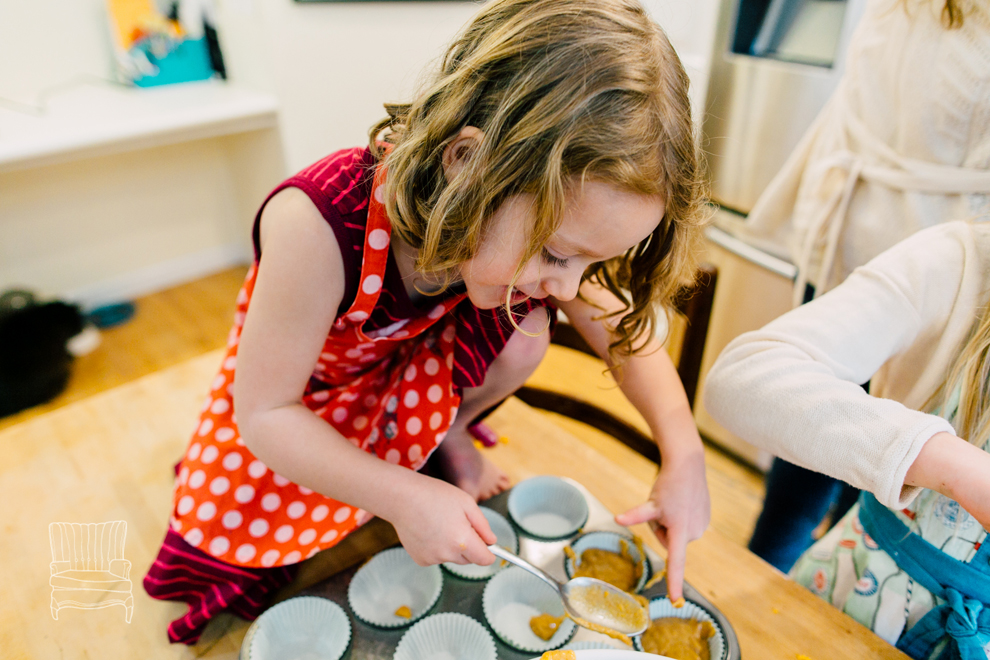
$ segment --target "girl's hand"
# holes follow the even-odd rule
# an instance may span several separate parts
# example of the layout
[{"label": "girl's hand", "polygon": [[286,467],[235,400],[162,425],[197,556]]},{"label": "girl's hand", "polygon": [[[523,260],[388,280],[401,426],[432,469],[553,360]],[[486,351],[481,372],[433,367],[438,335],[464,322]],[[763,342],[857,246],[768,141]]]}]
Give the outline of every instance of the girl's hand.
[{"label": "girl's hand", "polygon": [[440,480],[416,474],[413,488],[409,489],[402,501],[397,503],[391,516],[387,518],[394,526],[402,544],[417,564],[424,566],[447,562],[466,564],[489,565],[495,561],[495,557],[486,546],[496,543],[497,539],[477,504],[470,495],[456,487]]},{"label": "girl's hand", "polygon": [[704,450],[678,457],[664,458],[657,478],[648,501],[616,517],[616,523],[625,526],[648,522],[659,540],[668,550],[666,573],[669,597],[672,602],[682,597],[687,544],[700,537],[707,527],[710,519],[710,502],[705,473]]}]

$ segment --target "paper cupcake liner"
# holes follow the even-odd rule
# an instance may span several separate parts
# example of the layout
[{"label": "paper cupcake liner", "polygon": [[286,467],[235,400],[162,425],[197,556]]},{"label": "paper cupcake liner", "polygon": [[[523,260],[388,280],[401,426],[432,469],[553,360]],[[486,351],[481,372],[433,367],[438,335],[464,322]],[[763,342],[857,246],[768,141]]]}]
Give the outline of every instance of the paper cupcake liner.
[{"label": "paper cupcake liner", "polygon": [[[597,548],[620,554],[621,550],[620,540],[624,540],[628,545],[629,551],[634,560],[643,564],[643,572],[632,591],[636,593],[641,591],[651,576],[652,570],[649,560],[643,557],[631,536],[609,531],[592,531],[581,535],[569,545],[579,558],[583,551],[590,548]],[[568,579],[573,578],[575,569],[574,562],[565,553],[564,558],[564,568]]]},{"label": "paper cupcake liner", "polygon": [[[691,601],[686,601],[683,607],[676,609],[667,597],[651,599],[649,610],[651,620],[670,617],[708,621],[712,624],[715,630],[715,635],[708,640],[710,655],[711,660],[725,660],[727,649],[724,632],[718,622],[706,609]],[[637,636],[633,638],[634,647],[639,651],[643,651],[641,637]]]},{"label": "paper cupcake liner", "polygon": [[[348,602],[355,615],[363,622],[383,628],[397,628],[411,624],[429,612],[439,599],[443,582],[442,572],[438,566],[421,567],[416,564],[404,548],[398,547],[380,552],[356,572],[348,588]],[[402,606],[408,607],[413,615],[408,619],[394,614]]]},{"label": "paper cupcake liner", "polygon": [[573,642],[562,647],[563,650],[571,650],[575,651],[588,650],[621,650],[617,647],[604,642],[588,641],[580,641],[578,642]]},{"label": "paper cupcake liner", "polygon": [[[479,507],[488,521],[493,532],[497,537],[497,545],[510,549],[513,553],[518,554],[519,550],[519,539],[512,526],[502,515],[487,507]],[[442,564],[443,568],[459,577],[470,580],[483,580],[490,577],[505,567],[503,561],[497,560],[492,565],[482,566],[472,564],[464,565],[449,563]]]},{"label": "paper cupcake liner", "polygon": [[576,626],[571,619],[564,619],[557,631],[550,640],[544,641],[534,634],[529,625],[532,617],[544,613],[559,616],[564,616],[564,608],[559,596],[554,589],[534,575],[517,567],[511,567],[494,576],[485,587],[482,602],[484,615],[490,627],[503,642],[520,651],[540,653],[557,648],[569,641],[576,631]]},{"label": "paper cupcake liner", "polygon": [[539,540],[554,541],[569,538],[580,531],[588,520],[589,512],[587,503],[582,493],[575,487],[559,478],[551,476],[537,476],[521,482],[510,491],[508,499],[508,512],[513,522],[527,534]]},{"label": "paper cupcake liner", "polygon": [[483,625],[466,615],[448,612],[432,615],[419,622],[407,631],[400,640],[393,656],[393,660],[436,660],[440,658],[462,658],[474,660],[496,660],[497,652],[494,640]]},{"label": "paper cupcake liner", "polygon": [[324,660],[339,660],[347,650],[351,637],[351,625],[348,616],[340,606],[326,598],[303,596],[287,600],[267,610],[252,625],[245,637],[240,654],[241,660],[278,660],[295,657],[318,657]]}]

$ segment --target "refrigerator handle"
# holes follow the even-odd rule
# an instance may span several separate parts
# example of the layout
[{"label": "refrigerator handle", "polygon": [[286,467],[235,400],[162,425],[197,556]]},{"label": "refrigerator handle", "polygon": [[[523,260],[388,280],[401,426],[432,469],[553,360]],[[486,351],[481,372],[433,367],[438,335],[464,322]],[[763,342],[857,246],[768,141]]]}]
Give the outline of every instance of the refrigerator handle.
[{"label": "refrigerator handle", "polygon": [[796,279],[797,269],[793,264],[770,254],[753,246],[715,226],[709,226],[706,230],[706,236],[711,242],[736,255],[760,267],[792,281]]}]

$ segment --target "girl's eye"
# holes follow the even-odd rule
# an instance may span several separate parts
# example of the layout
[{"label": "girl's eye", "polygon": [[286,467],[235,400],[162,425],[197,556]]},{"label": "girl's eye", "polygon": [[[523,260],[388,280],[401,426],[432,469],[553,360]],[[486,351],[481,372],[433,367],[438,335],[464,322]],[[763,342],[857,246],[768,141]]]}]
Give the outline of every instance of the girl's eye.
[{"label": "girl's eye", "polygon": [[541,251],[541,257],[543,261],[549,265],[566,268],[568,264],[568,259],[557,257],[549,252],[545,247]]}]

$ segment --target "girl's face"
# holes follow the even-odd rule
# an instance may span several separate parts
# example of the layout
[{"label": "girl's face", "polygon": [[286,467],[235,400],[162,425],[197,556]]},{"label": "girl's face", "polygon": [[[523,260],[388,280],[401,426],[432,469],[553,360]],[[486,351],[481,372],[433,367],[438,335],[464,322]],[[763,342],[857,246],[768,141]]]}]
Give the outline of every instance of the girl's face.
[{"label": "girl's face", "polygon": [[[528,297],[541,299],[549,296],[562,301],[572,300],[577,294],[583,273],[591,264],[619,256],[648,237],[660,223],[666,208],[661,198],[632,193],[603,182],[586,181],[583,186],[575,186],[567,202],[560,226],[541,251],[525,264],[512,292],[511,300],[514,304]],[[508,199],[496,213],[478,251],[473,258],[461,265],[461,275],[471,302],[478,308],[494,308],[505,304],[508,290],[525,251],[529,228],[532,223],[532,195],[518,195]]]}]

